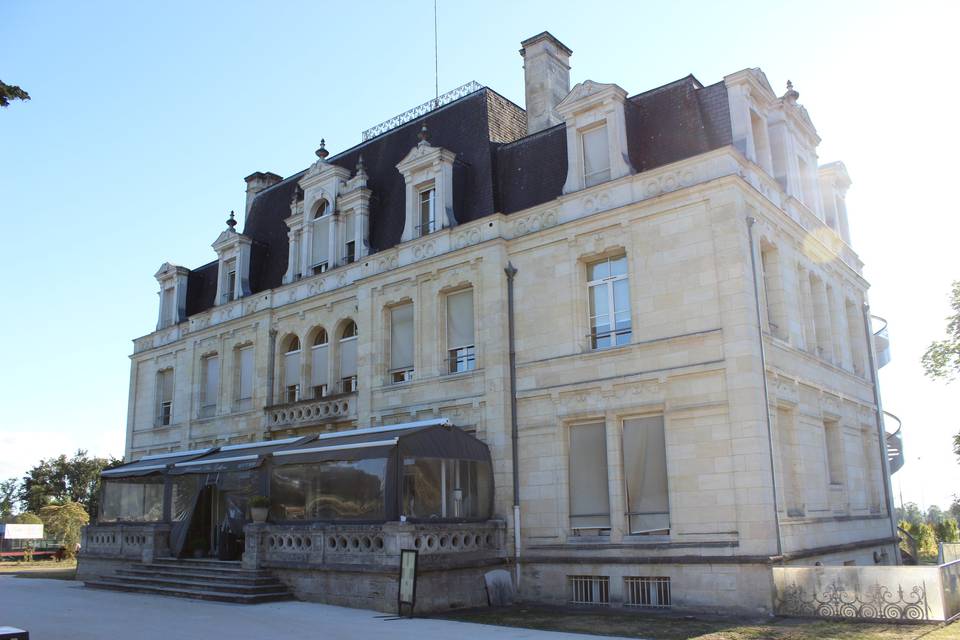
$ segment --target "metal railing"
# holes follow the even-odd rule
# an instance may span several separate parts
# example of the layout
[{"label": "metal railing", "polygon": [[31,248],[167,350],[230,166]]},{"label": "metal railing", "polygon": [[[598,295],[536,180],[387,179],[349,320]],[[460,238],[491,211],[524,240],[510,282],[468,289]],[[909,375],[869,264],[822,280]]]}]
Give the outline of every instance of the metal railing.
[{"label": "metal railing", "polygon": [[888,324],[886,320],[878,316],[871,315],[871,326],[877,323],[883,325],[878,329],[874,330],[873,341],[877,367],[879,369],[883,367],[890,362],[891,358],[890,347],[890,341],[888,331]]},{"label": "metal railing", "polygon": [[454,101],[484,88],[483,86],[475,81],[471,81],[465,84],[400,114],[364,131],[362,135],[362,141],[366,141],[385,133],[430,112]]},{"label": "metal railing", "polygon": [[892,431],[887,431],[885,435],[888,459],[891,475],[903,467],[905,461],[905,457],[903,452],[902,423],[898,417],[891,413],[884,411],[884,416],[896,422],[896,429]]}]

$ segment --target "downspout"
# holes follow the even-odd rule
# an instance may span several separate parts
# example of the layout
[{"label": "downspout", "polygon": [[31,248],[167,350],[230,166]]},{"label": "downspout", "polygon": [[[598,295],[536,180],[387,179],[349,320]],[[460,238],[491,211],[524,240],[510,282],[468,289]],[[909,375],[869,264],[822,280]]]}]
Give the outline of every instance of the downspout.
[{"label": "downspout", "polygon": [[520,520],[519,485],[518,434],[516,381],[515,325],[514,320],[514,279],[518,271],[509,261],[504,271],[507,277],[508,293],[508,337],[510,380],[511,436],[512,451],[513,505],[515,558],[515,583],[518,591],[520,584],[521,529]]},{"label": "downspout", "polygon": [[[875,403],[879,445],[884,479],[883,486],[893,538],[899,539],[892,493],[892,481],[886,444],[884,423],[882,406],[879,391],[879,387],[874,348],[874,340],[870,321],[869,304],[863,303],[863,320],[869,358],[870,379]],[[894,554],[897,566],[902,564],[899,552]]]},{"label": "downspout", "polygon": [[777,496],[777,486],[774,462],[772,427],[770,415],[768,385],[766,367],[765,345],[762,327],[762,320],[757,271],[753,227],[756,221],[755,217],[749,216],[745,219],[747,224],[753,282],[758,336],[760,349],[761,371],[763,385],[763,398],[766,420],[769,458],[771,473],[773,508],[776,531],[777,553],[778,558],[783,562],[783,553],[782,536],[779,515],[779,508]]}]

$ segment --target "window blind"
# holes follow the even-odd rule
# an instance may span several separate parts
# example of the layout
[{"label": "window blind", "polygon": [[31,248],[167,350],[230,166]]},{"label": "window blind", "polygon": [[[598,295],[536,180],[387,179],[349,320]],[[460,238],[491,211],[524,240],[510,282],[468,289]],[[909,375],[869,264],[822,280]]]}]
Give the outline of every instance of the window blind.
[{"label": "window blind", "polygon": [[312,255],[312,265],[317,265],[328,261],[329,245],[329,237],[328,233],[329,225],[329,216],[313,220]]},{"label": "window blind", "polygon": [[669,511],[664,424],[663,416],[650,416],[625,420],[623,424],[623,454],[628,504],[630,533],[641,533],[669,529]]},{"label": "window blind", "polygon": [[253,377],[253,364],[254,348],[252,346],[239,349],[239,390],[238,399],[247,399],[252,397]]},{"label": "window blind", "polygon": [[340,377],[343,378],[354,376],[357,372],[357,341],[355,337],[341,340],[340,345]]},{"label": "window blind", "polygon": [[219,386],[220,372],[219,359],[217,355],[209,356],[204,359],[205,370],[204,383],[204,393],[203,406],[213,406],[217,404]]},{"label": "window blind", "polygon": [[447,321],[448,349],[454,349],[474,345],[474,323],[473,300],[473,289],[463,291],[447,295]]},{"label": "window blind", "polygon": [[311,386],[320,386],[328,383],[328,346],[325,344],[312,347],[311,358]]},{"label": "window blind", "polygon": [[300,385],[300,351],[295,351],[284,354],[284,386]]},{"label": "window blind", "polygon": [[586,186],[600,183],[609,179],[610,162],[608,141],[606,127],[602,126],[582,133],[584,168],[584,174]]},{"label": "window blind", "polygon": [[570,426],[570,471],[569,475],[570,491],[570,525],[575,528],[606,528],[610,526],[607,457],[604,423],[587,424]]},{"label": "window blind", "polygon": [[414,357],[413,353],[414,343],[413,318],[413,304],[407,304],[391,309],[391,370],[413,368]]}]

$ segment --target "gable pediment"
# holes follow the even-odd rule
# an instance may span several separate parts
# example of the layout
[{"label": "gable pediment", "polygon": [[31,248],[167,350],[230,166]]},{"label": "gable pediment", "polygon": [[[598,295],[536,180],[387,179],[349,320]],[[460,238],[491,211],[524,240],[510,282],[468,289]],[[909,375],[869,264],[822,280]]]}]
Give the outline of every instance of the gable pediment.
[{"label": "gable pediment", "polygon": [[622,101],[626,99],[626,91],[614,83],[601,83],[590,80],[586,80],[577,84],[563,100],[556,107],[557,112],[561,114],[581,110],[585,107],[611,99]]}]

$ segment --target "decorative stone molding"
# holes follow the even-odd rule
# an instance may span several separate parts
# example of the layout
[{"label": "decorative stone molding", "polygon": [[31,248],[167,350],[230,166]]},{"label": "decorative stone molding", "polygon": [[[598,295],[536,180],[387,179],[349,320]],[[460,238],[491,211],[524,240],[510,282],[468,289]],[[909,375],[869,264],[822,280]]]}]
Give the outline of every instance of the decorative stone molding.
[{"label": "decorative stone molding", "polygon": [[291,403],[266,407],[264,411],[267,428],[271,430],[303,426],[310,424],[329,423],[353,420],[357,419],[357,393],[349,393],[324,398],[307,400]]},{"label": "decorative stone molding", "polygon": [[[231,211],[230,218],[227,222],[228,228],[222,232],[211,246],[218,255],[218,274],[216,295],[214,305],[220,305],[250,295],[249,275],[252,240],[247,236],[237,233],[235,229],[236,222]],[[232,284],[230,280],[231,266],[233,267],[234,278]]]},{"label": "decorative stone molding", "polygon": [[615,84],[605,84],[587,80],[576,85],[563,101],[555,109],[566,123],[568,168],[566,181],[563,188],[564,195],[586,188],[583,154],[583,133],[595,127],[605,126],[609,157],[609,180],[614,180],[632,174],[634,170],[629,161],[626,135],[625,114],[626,91]]}]

